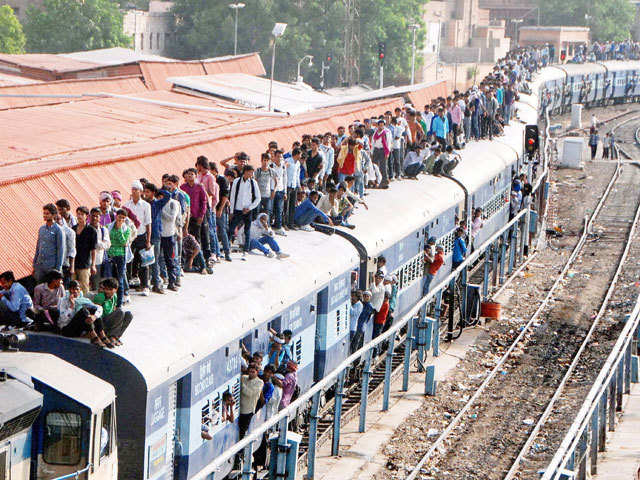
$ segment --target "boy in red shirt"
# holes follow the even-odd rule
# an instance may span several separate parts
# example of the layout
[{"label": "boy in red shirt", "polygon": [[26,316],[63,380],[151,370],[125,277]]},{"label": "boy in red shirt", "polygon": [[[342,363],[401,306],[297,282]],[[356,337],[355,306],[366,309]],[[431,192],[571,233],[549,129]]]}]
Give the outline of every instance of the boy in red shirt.
[{"label": "boy in red shirt", "polygon": [[430,285],[433,279],[436,275],[438,271],[444,263],[444,250],[442,246],[437,246],[435,255],[431,258],[425,248],[425,282],[423,290],[423,295],[426,295],[429,291]]}]

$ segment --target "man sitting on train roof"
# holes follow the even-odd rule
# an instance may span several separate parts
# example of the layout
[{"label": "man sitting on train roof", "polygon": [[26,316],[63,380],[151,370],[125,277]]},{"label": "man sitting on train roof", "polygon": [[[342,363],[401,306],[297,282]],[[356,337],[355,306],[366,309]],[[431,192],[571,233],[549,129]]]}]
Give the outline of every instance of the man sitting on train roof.
[{"label": "man sitting on train roof", "polygon": [[65,289],[62,283],[63,277],[62,272],[55,270],[51,270],[45,274],[45,281],[37,285],[34,290],[33,303],[33,307],[36,313],[35,321],[38,327],[43,329],[50,330],[56,326],[59,315],[58,305],[60,301],[65,295]]},{"label": "man sitting on train roof", "polygon": [[95,304],[101,306],[103,311],[101,317],[103,324],[105,333],[111,344],[115,346],[122,345],[120,338],[131,322],[133,317],[131,311],[123,311],[120,307],[116,307],[117,303],[117,297],[118,281],[112,277],[101,280],[99,293],[94,296],[93,301]]},{"label": "man sitting on train roof", "polygon": [[314,222],[323,223],[333,226],[332,220],[323,212],[318,208],[316,206],[320,196],[317,191],[311,191],[308,197],[297,206],[295,210],[294,223],[300,230],[309,231],[314,231],[310,224]]},{"label": "man sitting on train roof", "polygon": [[12,271],[5,271],[0,276],[0,312],[0,325],[13,326],[29,326],[33,321],[27,317],[27,313],[32,313],[33,302],[29,294],[24,286],[16,281]]},{"label": "man sitting on train roof", "polygon": [[57,306],[58,316],[56,327],[57,332],[64,336],[71,337],[87,336],[94,345],[101,347],[111,347],[115,346],[106,335],[104,329],[104,325],[101,318],[103,312],[101,307],[82,295],[79,283],[73,279],[69,284],[69,289],[65,296],[61,298]]}]

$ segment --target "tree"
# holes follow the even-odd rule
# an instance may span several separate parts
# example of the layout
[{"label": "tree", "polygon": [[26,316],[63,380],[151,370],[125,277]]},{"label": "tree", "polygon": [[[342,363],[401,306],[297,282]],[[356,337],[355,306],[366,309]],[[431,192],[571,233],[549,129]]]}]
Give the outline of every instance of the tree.
[{"label": "tree", "polygon": [[[268,71],[269,70],[273,41],[271,31],[275,22],[284,22],[288,24],[285,35],[277,41],[276,71],[274,76],[280,81],[295,81],[298,61],[306,55],[314,55],[313,68],[303,67],[302,72],[306,82],[319,86],[322,62],[330,53],[332,57],[330,68],[325,74],[330,86],[335,86],[339,80],[340,65],[344,62],[344,37],[346,17],[344,2],[335,0],[245,0],[246,7],[239,11],[238,32],[238,52],[260,52]],[[422,27],[422,7],[428,0],[362,0],[360,4],[361,14],[360,20],[361,42],[360,62],[361,68],[361,81],[375,83],[377,78],[377,42],[386,40],[387,56],[385,63],[385,75],[390,81],[407,82],[410,74],[412,33],[407,27],[412,16],[421,27],[417,35],[417,45],[424,41],[424,31]],[[234,11],[228,6],[228,2],[208,2],[204,0],[176,0],[174,6],[176,36],[170,54],[178,58],[193,59],[226,55],[233,51],[234,27]],[[415,63],[420,66],[420,60],[418,56]]]},{"label": "tree", "polygon": [[14,13],[12,8],[8,5],[0,6],[0,53],[17,54],[24,53],[25,41],[25,36],[23,32],[22,26]]},{"label": "tree", "polygon": [[98,49],[130,45],[130,38],[123,34],[123,15],[118,8],[118,4],[109,0],[45,0],[42,8],[30,7],[27,11],[26,23],[24,27],[27,39],[27,51],[32,52],[38,52],[57,53]]},{"label": "tree", "polygon": [[614,40],[619,41],[628,39],[631,26],[634,20],[635,8],[632,3],[627,0],[599,0],[595,2],[591,0],[539,0],[539,4],[542,24],[549,25],[582,26],[587,25],[591,28],[591,36],[593,40],[603,41]]}]

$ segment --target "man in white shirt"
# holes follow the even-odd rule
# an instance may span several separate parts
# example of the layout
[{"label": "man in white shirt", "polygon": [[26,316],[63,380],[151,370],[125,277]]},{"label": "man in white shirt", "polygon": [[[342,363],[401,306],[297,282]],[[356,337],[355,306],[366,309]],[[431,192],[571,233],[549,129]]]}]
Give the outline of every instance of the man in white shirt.
[{"label": "man in white shirt", "polygon": [[287,198],[287,187],[288,183],[287,172],[288,168],[283,159],[283,150],[276,150],[273,154],[273,162],[271,163],[271,167],[275,173],[276,177],[275,195],[273,201],[274,223],[273,221],[274,231],[277,235],[287,236],[283,228],[283,215],[285,202]]},{"label": "man in white shirt", "polygon": [[373,161],[379,168],[381,176],[380,188],[388,188],[388,179],[387,164],[389,156],[391,152],[392,144],[392,137],[389,130],[385,127],[385,123],[383,119],[378,119],[377,128],[372,137],[373,143]]},{"label": "man in white shirt", "polygon": [[245,240],[243,248],[243,258],[250,251],[250,228],[253,217],[253,210],[259,206],[261,198],[259,186],[253,177],[254,173],[254,167],[250,165],[245,165],[239,178],[235,179],[232,185],[230,197],[230,208],[231,212],[230,231],[233,236],[236,229],[240,224],[244,224],[244,234]]},{"label": "man in white shirt", "polygon": [[378,270],[375,275],[374,283],[370,285],[371,297],[371,305],[376,312],[379,312],[384,300],[385,287],[383,281],[385,274],[382,270]]},{"label": "man in white shirt", "polygon": [[128,208],[135,214],[140,223],[137,229],[137,235],[131,245],[132,251],[134,256],[132,266],[133,272],[133,276],[138,276],[140,283],[138,289],[144,297],[149,295],[149,270],[148,266],[140,266],[141,260],[140,251],[151,249],[151,207],[149,203],[142,198],[143,185],[137,180],[133,182],[131,189],[131,198],[124,206]]},{"label": "man in white shirt", "polygon": [[322,177],[323,185],[326,185],[327,179],[331,174],[333,169],[335,157],[335,152],[331,144],[331,140],[332,138],[331,133],[327,133],[322,137],[322,142],[319,148],[322,152],[324,156],[325,162],[323,172],[321,173]]},{"label": "man in white shirt", "polygon": [[286,165],[287,187],[285,211],[286,215],[286,224],[289,229],[293,229],[295,226],[294,218],[298,191],[301,186],[300,179],[300,169],[301,151],[298,147],[294,147],[289,158],[285,158]]}]

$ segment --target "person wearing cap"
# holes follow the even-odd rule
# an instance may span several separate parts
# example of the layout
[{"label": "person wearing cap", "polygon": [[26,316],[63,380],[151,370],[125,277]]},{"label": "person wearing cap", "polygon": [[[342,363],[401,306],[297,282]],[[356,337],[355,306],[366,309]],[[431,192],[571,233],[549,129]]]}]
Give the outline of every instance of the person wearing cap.
[{"label": "person wearing cap", "polygon": [[39,228],[35,252],[33,260],[33,275],[37,283],[42,281],[49,270],[55,269],[61,272],[64,261],[65,247],[65,236],[61,226],[54,221],[57,214],[57,210],[55,204],[45,204],[42,210],[43,218],[45,223]]},{"label": "person wearing cap", "polygon": [[373,161],[378,167],[380,171],[382,179],[380,183],[380,188],[387,188],[389,183],[387,167],[388,160],[391,150],[392,145],[390,132],[385,127],[385,123],[384,119],[379,119],[377,123],[377,128],[372,137],[373,143]]},{"label": "person wearing cap", "polygon": [[274,376],[273,381],[274,385],[277,384],[282,388],[282,396],[279,408],[281,410],[286,407],[291,403],[297,384],[297,376],[298,364],[292,361],[288,361],[286,365],[286,372],[282,381]]},{"label": "person wearing cap", "polygon": [[101,209],[97,207],[93,207],[90,211],[89,218],[89,224],[97,231],[95,262],[97,272],[91,274],[90,280],[91,290],[97,289],[101,278],[111,277],[111,265],[108,259],[108,252],[111,244],[108,228],[100,224]]},{"label": "person wearing cap", "polygon": [[375,338],[381,334],[384,329],[385,325],[387,321],[387,317],[389,313],[389,307],[390,293],[384,289],[383,292],[383,301],[379,310],[375,312],[374,319],[373,334],[372,338]]},{"label": "person wearing cap", "polygon": [[100,220],[100,224],[104,226],[110,225],[115,219],[115,211],[113,207],[113,199],[110,192],[102,191],[99,195]]},{"label": "person wearing cap", "polygon": [[374,277],[374,282],[370,285],[371,297],[371,305],[377,313],[379,312],[382,306],[384,299],[385,287],[383,282],[385,274],[382,270],[378,270]]},{"label": "person wearing cap", "polygon": [[464,260],[466,256],[467,252],[467,248],[466,243],[464,238],[465,234],[464,229],[458,228],[456,231],[456,237],[454,241],[453,249],[452,260],[453,269],[456,269]]},{"label": "person wearing cap", "polygon": [[125,205],[128,209],[134,213],[139,221],[139,225],[136,229],[136,235],[131,245],[133,255],[132,268],[132,276],[138,276],[140,283],[138,290],[144,297],[149,295],[149,266],[141,266],[141,251],[152,249],[151,240],[151,205],[142,198],[143,187],[140,181],[137,180],[132,183],[131,190],[131,197]]},{"label": "person wearing cap", "polygon": [[90,289],[90,277],[97,273],[97,254],[98,232],[93,226],[87,223],[90,212],[88,208],[84,206],[79,206],[76,210],[76,214],[77,222],[73,229],[76,235],[76,254],[74,266],[75,272],[74,271],[73,279],[78,281],[84,295],[87,295]]}]

